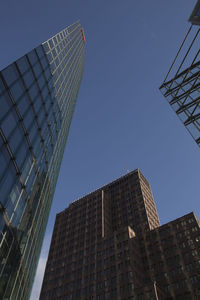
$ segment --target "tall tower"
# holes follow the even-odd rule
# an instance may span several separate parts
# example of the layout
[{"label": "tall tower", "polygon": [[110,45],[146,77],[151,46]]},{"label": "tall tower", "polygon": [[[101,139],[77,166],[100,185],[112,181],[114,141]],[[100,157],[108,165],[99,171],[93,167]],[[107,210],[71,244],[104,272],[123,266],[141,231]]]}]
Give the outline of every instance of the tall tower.
[{"label": "tall tower", "polygon": [[140,171],[137,169],[70,204],[68,208],[57,215],[42,287],[40,300],[53,300],[57,299],[78,300],[158,300],[196,299],[195,294],[200,291],[200,284],[197,276],[200,269],[200,230],[199,223],[193,213],[161,226],[149,184]]},{"label": "tall tower", "polygon": [[194,9],[189,19],[191,25],[184,39],[162,84],[160,88],[161,91],[173,109],[199,146],[200,146],[200,45],[200,0],[198,0]]},{"label": "tall tower", "polygon": [[10,65],[0,72],[0,170],[0,299],[28,300],[34,278],[46,226],[62,158],[83,72],[84,60],[84,33],[79,21],[63,30]]}]

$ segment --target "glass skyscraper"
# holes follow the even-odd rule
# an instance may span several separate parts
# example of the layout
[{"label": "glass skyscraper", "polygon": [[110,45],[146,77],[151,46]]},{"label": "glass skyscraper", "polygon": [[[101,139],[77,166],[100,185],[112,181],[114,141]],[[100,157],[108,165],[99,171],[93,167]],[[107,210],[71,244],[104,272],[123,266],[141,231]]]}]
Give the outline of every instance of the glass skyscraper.
[{"label": "glass skyscraper", "polygon": [[69,129],[83,72],[84,62],[84,47],[85,39],[83,29],[78,21],[57,34],[16,61],[0,72],[0,299],[25,300],[29,297],[37,265],[54,192]]}]

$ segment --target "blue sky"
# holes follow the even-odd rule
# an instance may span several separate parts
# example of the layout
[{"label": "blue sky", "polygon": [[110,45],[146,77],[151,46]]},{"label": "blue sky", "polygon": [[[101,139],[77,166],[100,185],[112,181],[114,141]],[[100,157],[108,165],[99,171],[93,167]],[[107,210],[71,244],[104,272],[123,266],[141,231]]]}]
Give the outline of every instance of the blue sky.
[{"label": "blue sky", "polygon": [[151,185],[160,218],[162,224],[192,211],[199,217],[199,191],[200,153],[198,147],[170,107],[158,89],[164,78],[189,26],[187,21],[196,1],[178,0],[109,0],[58,0],[28,1],[23,0],[15,1],[8,0],[1,3],[0,18],[0,35],[1,45],[0,68],[1,69],[62,29],[80,19],[85,30],[86,42],[85,70],[61,168],[46,234],[35,283],[32,294],[32,300],[38,299],[43,272],[56,213],[67,207],[68,203],[109,182],[126,173],[126,169],[132,170],[139,167]]}]

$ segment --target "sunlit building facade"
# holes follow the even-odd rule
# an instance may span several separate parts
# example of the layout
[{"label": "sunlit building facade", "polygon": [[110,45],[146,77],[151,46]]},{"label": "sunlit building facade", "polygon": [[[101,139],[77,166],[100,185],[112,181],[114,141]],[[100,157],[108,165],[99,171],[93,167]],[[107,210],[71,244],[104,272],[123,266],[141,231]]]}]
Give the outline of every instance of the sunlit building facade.
[{"label": "sunlit building facade", "polygon": [[79,21],[63,30],[4,69],[0,73],[0,206],[0,299],[27,300],[29,297],[38,261],[47,222],[61,162],[82,76],[84,64],[84,33]]}]

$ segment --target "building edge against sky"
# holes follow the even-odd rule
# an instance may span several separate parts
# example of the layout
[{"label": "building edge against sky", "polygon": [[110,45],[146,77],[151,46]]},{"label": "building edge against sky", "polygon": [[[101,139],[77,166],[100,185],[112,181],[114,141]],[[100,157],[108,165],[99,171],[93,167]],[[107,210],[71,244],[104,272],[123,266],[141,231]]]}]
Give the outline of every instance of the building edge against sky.
[{"label": "building edge against sky", "polygon": [[1,104],[0,117],[0,215],[0,299],[25,300],[29,298],[34,278],[54,192],[71,121],[82,77],[84,62],[84,49],[85,39],[83,30],[79,22],[76,22],[37,47],[4,69],[0,73],[0,100]]},{"label": "building edge against sky", "polygon": [[198,0],[193,11],[192,12],[189,21],[191,24],[178,51],[166,76],[160,88],[161,92],[166,98],[168,102],[179,118],[192,136],[199,147],[200,147],[200,74],[200,11],[200,0]]}]

